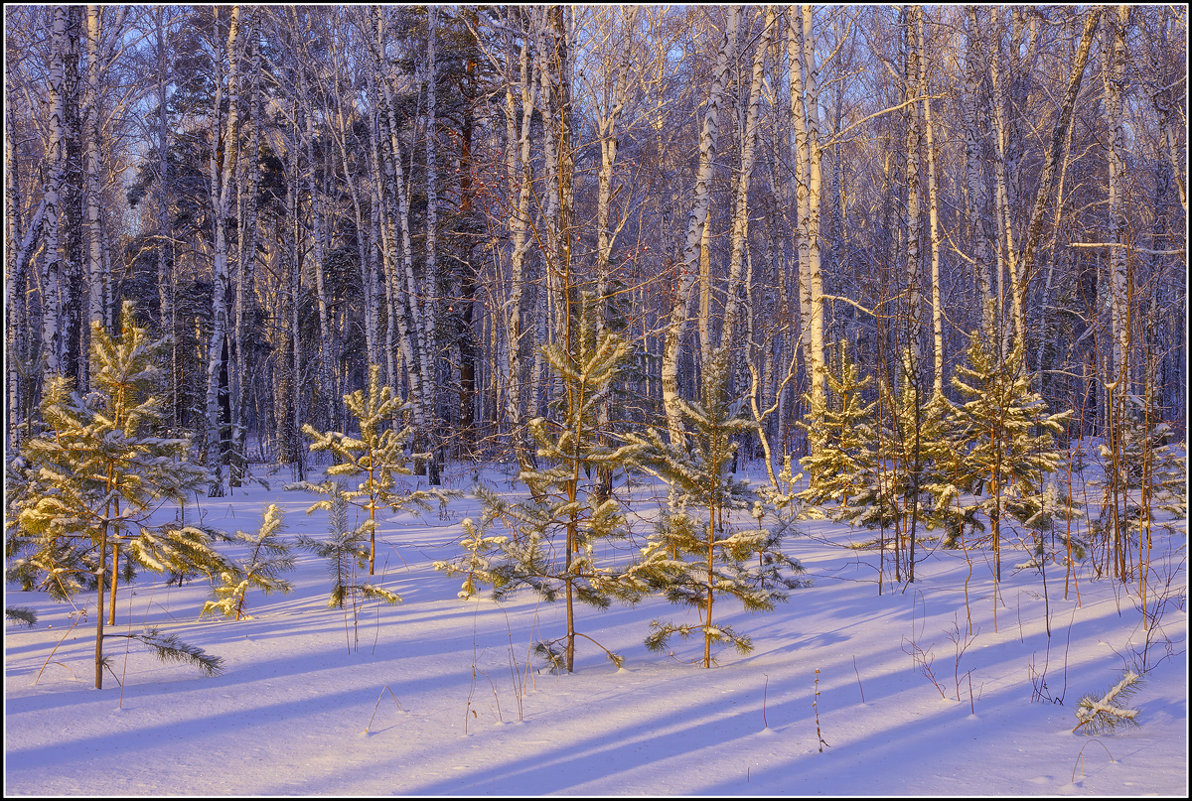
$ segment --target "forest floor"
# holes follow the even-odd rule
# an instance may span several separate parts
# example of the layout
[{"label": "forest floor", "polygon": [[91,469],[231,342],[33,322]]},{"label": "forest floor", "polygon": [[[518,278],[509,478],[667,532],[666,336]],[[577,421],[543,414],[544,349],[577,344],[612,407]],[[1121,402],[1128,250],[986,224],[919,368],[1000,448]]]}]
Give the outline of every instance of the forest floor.
[{"label": "forest floor", "polygon": [[[694,613],[657,599],[601,611],[579,606],[577,628],[626,658],[620,670],[581,638],[574,675],[550,673],[531,652],[532,642],[564,633],[563,605],[541,603],[524,591],[503,602],[458,599],[459,580],[432,569],[433,562],[460,555],[461,519],[478,515],[478,502],[467,493],[444,513],[385,519],[379,532],[377,581],[403,597],[395,607],[368,601],[356,615],[327,607],[330,579],[322,560],[301,551],[289,595],[248,594],[246,621],[198,615],[212,588],[200,579],[178,586],[146,573],[119,596],[117,633],[154,625],[225,660],[222,676],[205,677],[192,665],[162,662],[135,645],[107,644],[113,670],[101,692],[93,689],[94,619],[82,598],[73,606],[8,586],[5,605],[35,610],[36,625],[5,624],[5,796],[432,795],[1022,795],[1185,796],[1188,790],[1186,520],[1155,530],[1147,603],[1156,621],[1145,629],[1137,586],[1095,576],[1087,558],[1067,577],[1063,565],[1016,569],[1026,558],[1020,547],[1003,549],[1003,578],[995,593],[991,553],[926,546],[913,585],[878,580],[878,552],[847,547],[873,535],[828,521],[803,521],[785,546],[813,582],[770,613],[748,613],[725,600],[715,614],[754,640],[752,654],[723,651],[713,669],[694,666],[703,643],[676,639],[668,653],[650,653],[641,643],[653,618],[695,622]],[[305,514],[311,495],[280,490],[285,474],[226,498],[202,499],[185,511],[218,528],[256,533],[268,502],[285,510],[288,536],[326,533],[325,513]],[[1144,682],[1125,706],[1138,710],[1137,725],[1091,735],[1073,731],[1081,696],[1099,697],[1129,669],[1145,666]],[[467,492],[474,468],[452,464],[446,483]],[[494,466],[481,474],[496,490],[513,495],[514,483]],[[634,487],[635,504],[653,505],[653,489]]]}]

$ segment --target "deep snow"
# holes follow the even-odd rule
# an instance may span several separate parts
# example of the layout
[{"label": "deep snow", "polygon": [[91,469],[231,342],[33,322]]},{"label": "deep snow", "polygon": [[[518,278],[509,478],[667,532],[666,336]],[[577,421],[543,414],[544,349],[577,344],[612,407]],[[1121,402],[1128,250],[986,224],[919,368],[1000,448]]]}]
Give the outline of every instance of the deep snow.
[{"label": "deep snow", "polygon": [[[786,547],[814,581],[771,613],[749,614],[723,601],[717,615],[755,640],[752,655],[722,651],[716,669],[694,667],[703,645],[676,639],[669,654],[650,653],[641,644],[652,618],[695,619],[660,599],[602,612],[579,606],[579,628],[626,657],[619,671],[581,638],[575,675],[551,675],[528,650],[535,638],[561,635],[563,608],[520,594],[511,601],[459,600],[459,580],[431,569],[433,561],[459,555],[460,519],[479,514],[475,498],[453,501],[445,518],[403,515],[386,521],[379,536],[378,572],[384,585],[404,597],[396,607],[367,603],[354,630],[344,612],[325,607],[329,583],[323,563],[302,552],[290,596],[248,593],[249,621],[197,616],[211,588],[199,579],[178,587],[147,573],[120,596],[117,630],[154,624],[226,660],[224,675],[208,679],[192,666],[162,663],[140,649],[108,641],[117,680],[93,690],[93,600],[80,597],[77,609],[8,587],[5,605],[32,608],[40,617],[34,628],[5,624],[5,795],[14,795],[982,795],[1187,795],[1186,521],[1155,541],[1151,602],[1163,607],[1146,657],[1152,666],[1129,706],[1140,711],[1138,727],[1092,736],[1072,732],[1080,696],[1105,692],[1147,644],[1134,588],[1078,570],[1079,604],[1061,566],[1049,565],[1045,592],[1037,570],[1013,570],[1023,551],[1005,548],[996,631],[990,554],[974,551],[967,593],[975,636],[968,642],[965,591],[969,563],[962,552],[935,549],[920,564],[914,585],[877,584],[877,553],[842,547],[870,534],[823,521],[804,521]],[[266,503],[277,502],[286,513],[286,535],[325,533],[325,515],[303,513],[314,497],[278,489],[287,477],[274,475],[271,484],[188,505],[187,514],[229,531],[256,532]],[[456,465],[447,482],[466,491],[473,468]],[[915,664],[916,646],[930,661],[939,690]],[[485,473],[501,491],[513,491],[510,480]],[[635,501],[650,503],[648,489],[635,487]]]}]

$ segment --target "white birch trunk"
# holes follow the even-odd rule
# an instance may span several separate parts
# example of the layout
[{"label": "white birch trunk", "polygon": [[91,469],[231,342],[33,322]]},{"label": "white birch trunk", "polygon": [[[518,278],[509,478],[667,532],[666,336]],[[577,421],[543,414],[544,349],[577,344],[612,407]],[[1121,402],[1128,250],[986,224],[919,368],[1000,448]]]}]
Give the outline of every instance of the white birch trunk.
[{"label": "white birch trunk", "polygon": [[661,365],[661,378],[663,401],[671,444],[678,446],[685,441],[678,401],[678,362],[682,340],[688,320],[687,309],[696,275],[700,246],[708,215],[712,174],[716,151],[716,141],[719,131],[719,116],[731,68],[730,57],[735,54],[739,8],[728,6],[725,31],[717,55],[709,97],[700,138],[700,159],[687,226],[685,242],[679,262],[676,291],[667,325]]},{"label": "white birch trunk", "polygon": [[918,15],[919,64],[920,70],[919,93],[924,97],[923,106],[925,143],[928,166],[928,192],[932,309],[933,357],[933,395],[943,395],[944,353],[940,275],[939,194],[930,94],[923,19],[925,15],[920,11]]},{"label": "white birch trunk", "polygon": [[905,259],[908,290],[908,307],[906,317],[908,351],[904,369],[915,387],[919,387],[917,379],[922,365],[922,323],[921,294],[923,286],[920,246],[922,223],[920,192],[920,169],[922,136],[921,121],[922,105],[912,102],[918,93],[920,84],[918,20],[922,10],[911,5],[903,9],[904,58],[904,101],[908,103],[906,110],[905,170],[906,198],[906,234]]},{"label": "white birch trunk", "polygon": [[[1007,170],[1008,129],[1004,111],[1004,100],[1000,66],[1001,50],[996,48],[988,54],[991,85],[991,103],[995,138],[995,214],[998,236],[995,317],[999,328],[1000,354],[1006,354],[1010,352],[1011,335],[1021,336],[1025,329],[1019,304],[1019,271],[1016,258],[1017,254],[1013,232]],[[1011,301],[1010,320],[1005,319],[1005,302],[1008,293]],[[1009,287],[1004,286],[1008,277]]]},{"label": "white birch trunk", "polygon": [[776,13],[772,7],[766,10],[762,34],[754,53],[749,98],[741,144],[741,163],[736,185],[732,227],[730,237],[730,259],[728,280],[725,291],[725,300],[718,358],[725,358],[734,342],[736,322],[739,311],[739,299],[749,220],[748,196],[753,171],[765,60],[772,39]]},{"label": "white birch trunk", "polygon": [[799,268],[799,291],[810,399],[810,413],[813,420],[821,419],[826,403],[826,389],[820,231],[822,199],[822,151],[819,141],[818,64],[816,58],[811,5],[805,5],[797,12],[794,8],[788,9],[788,59],[790,66],[791,107],[795,124],[793,163],[796,171],[797,201],[796,246]]},{"label": "white birch trunk", "polygon": [[[103,240],[100,215],[102,162],[100,154],[101,68],[101,11],[98,5],[87,5],[87,103],[84,134],[86,145],[85,174],[86,185],[85,198],[88,235],[88,257],[87,264],[88,288],[87,331],[89,336],[90,323],[97,320],[106,325],[107,293],[107,277],[104,269]],[[84,374],[87,375],[89,359],[83,359]]]},{"label": "white birch trunk", "polygon": [[1127,56],[1125,35],[1129,22],[1129,6],[1121,5],[1106,16],[1104,32],[1104,65],[1103,70],[1104,106],[1109,136],[1109,147],[1107,153],[1107,241],[1120,246],[1108,248],[1113,360],[1112,386],[1121,385],[1118,396],[1128,391],[1128,356],[1130,340],[1127,288],[1128,256],[1123,237],[1125,165],[1125,121],[1123,111],[1123,94]]},{"label": "white birch trunk", "polygon": [[227,79],[228,119],[220,126],[223,83],[218,81],[214,99],[215,138],[222,143],[222,148],[213,148],[210,165],[211,203],[214,228],[212,325],[207,356],[206,425],[206,460],[211,474],[210,497],[221,497],[227,494],[223,469],[223,455],[221,451],[221,414],[219,395],[228,327],[227,295],[229,279],[226,221],[231,209],[231,192],[237,155],[238,123],[238,79],[240,6],[232,6],[226,49],[228,64]]},{"label": "white birch trunk", "polygon": [[[509,223],[511,241],[509,287],[504,303],[506,334],[506,351],[502,366],[506,385],[505,410],[511,430],[511,437],[519,464],[524,470],[532,465],[533,457],[523,437],[522,391],[523,385],[521,353],[523,336],[521,315],[526,254],[529,248],[530,204],[532,191],[531,124],[535,101],[534,80],[527,41],[522,40],[517,61],[518,78],[507,81],[505,100],[506,148],[506,178],[510,202],[514,205]],[[512,62],[512,55],[508,54],[507,63]],[[515,90],[519,91],[520,97],[514,97]]]},{"label": "white birch trunk", "polygon": [[66,178],[66,137],[64,128],[66,115],[65,78],[65,58],[68,47],[68,8],[56,5],[53,9],[50,38],[51,58],[48,87],[49,99],[48,144],[47,160],[49,177],[44,191],[46,224],[44,267],[41,279],[41,337],[45,373],[49,375],[60,374],[63,369],[61,274],[61,237],[60,222],[63,186]]},{"label": "white birch trunk", "polygon": [[981,142],[987,138],[981,126],[978,112],[980,95],[982,87],[983,53],[980,46],[981,28],[976,7],[970,5],[966,10],[965,87],[963,97],[965,148],[966,205],[972,254],[981,304],[982,336],[992,337],[995,330],[993,287],[991,268],[991,257],[988,246],[989,240],[985,211],[988,202],[985,184],[981,179],[980,166],[983,161]]},{"label": "white birch trunk", "polygon": [[[422,295],[424,302],[424,348],[427,352],[428,374],[424,377],[428,406],[427,413],[430,419],[437,421],[435,392],[437,387],[436,374],[438,355],[437,341],[439,296],[437,254],[438,211],[437,108],[437,14],[435,6],[427,6],[427,44],[425,78],[427,99],[425,153],[427,206],[425,228],[425,261]],[[432,425],[428,431],[428,451],[431,455],[428,465],[428,484],[439,484],[437,448],[440,440],[437,425]]]}]

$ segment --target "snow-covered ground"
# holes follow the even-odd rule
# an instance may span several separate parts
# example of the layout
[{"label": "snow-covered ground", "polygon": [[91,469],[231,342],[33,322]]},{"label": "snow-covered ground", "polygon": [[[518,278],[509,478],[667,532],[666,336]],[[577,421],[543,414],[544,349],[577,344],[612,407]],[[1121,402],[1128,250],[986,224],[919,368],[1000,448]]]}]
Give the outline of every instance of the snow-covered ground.
[{"label": "snow-covered ground", "polygon": [[[804,522],[786,546],[814,582],[771,613],[749,614],[723,600],[717,614],[755,641],[752,655],[720,652],[718,668],[694,667],[703,645],[676,639],[671,654],[649,653],[641,643],[653,618],[694,620],[692,613],[659,599],[603,612],[579,606],[579,628],[626,657],[619,670],[581,638],[574,675],[552,675],[530,653],[531,642],[563,633],[562,604],[546,605],[525,594],[503,603],[457,599],[459,581],[432,569],[432,562],[459,554],[460,519],[479,514],[474,498],[452,502],[446,518],[401,516],[381,527],[378,563],[381,582],[404,598],[396,607],[368,603],[356,622],[325,605],[330,584],[324,564],[302,552],[289,596],[248,594],[249,621],[198,616],[211,588],[200,580],[177,587],[147,573],[121,594],[116,631],[153,624],[225,660],[225,673],[215,678],[108,640],[114,672],[101,692],[93,689],[94,611],[50,601],[43,594],[6,590],[6,605],[33,609],[40,619],[32,629],[8,621],[5,636],[5,795],[14,795],[942,795],[1185,795],[1188,789],[1185,526],[1155,540],[1150,601],[1163,609],[1148,638],[1135,588],[1092,576],[1086,563],[1066,586],[1063,567],[1049,566],[1045,588],[1036,570],[1013,570],[1024,554],[1006,549],[1000,597],[995,600],[989,554],[960,552],[937,549],[921,562],[913,586],[886,583],[878,595],[877,553],[842,547],[863,534],[827,522]],[[186,510],[218,528],[256,532],[266,503],[277,502],[286,513],[287,535],[324,533],[325,514],[304,515],[313,497],[279,490],[284,476],[273,477],[273,492],[257,487]],[[1093,736],[1073,732],[1079,698],[1108,690],[1145,652],[1150,671],[1127,705],[1139,711],[1139,725]],[[448,483],[466,491],[472,469],[455,466]]]}]

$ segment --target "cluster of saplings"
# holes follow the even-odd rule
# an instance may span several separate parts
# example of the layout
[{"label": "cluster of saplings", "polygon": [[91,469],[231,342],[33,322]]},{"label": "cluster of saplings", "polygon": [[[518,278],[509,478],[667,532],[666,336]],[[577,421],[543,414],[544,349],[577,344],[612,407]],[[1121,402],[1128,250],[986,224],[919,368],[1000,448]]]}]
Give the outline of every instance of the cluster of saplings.
[{"label": "cluster of saplings", "polygon": [[1110,436],[1100,448],[1106,477],[1092,483],[1103,488],[1097,518],[1082,530],[1077,521],[1083,514],[1072,496],[1071,467],[1083,457],[1079,451],[1067,460],[1067,481],[1056,472],[1069,454],[1056,443],[1072,411],[1050,412],[1026,372],[1021,342],[999,355],[996,344],[974,333],[952,380],[955,401],[937,388],[924,392],[911,369],[901,369],[897,393],[884,381],[874,390],[842,345],[825,376],[831,398],[813,425],[806,425],[811,452],[801,460],[809,485],[799,496],[822,515],[883,532],[877,546],[893,551],[895,578],[913,582],[920,531],[937,530],[943,547],[988,547],[993,551],[994,579],[1000,582],[1003,541],[1019,541],[1029,555],[1026,566],[1042,569],[1048,560],[1072,566],[1092,544],[1110,549],[1116,577],[1126,581],[1131,541],[1149,545],[1153,505],[1186,517],[1184,460],[1172,445],[1170,428],[1149,413],[1140,398],[1125,395]]},{"label": "cluster of saplings", "polygon": [[[284,575],[293,565],[292,545],[308,549],[327,560],[332,578],[329,606],[354,609],[362,599],[398,603],[399,596],[361,576],[375,571],[377,514],[448,502],[450,493],[434,490],[400,491],[395,476],[411,473],[410,428],[400,425],[407,408],[391,388],[380,386],[378,368],[370,369],[368,388],[344,396],[360,430],[354,435],[304,428],[313,449],[330,451],[335,459],[324,482],[290,485],[325,496],[308,509],[329,512],[330,537],[284,540],[281,510],[270,504],[258,533],[231,535],[183,518],[162,524],[150,522],[168,502],[180,505],[206,483],[208,473],[192,460],[190,440],[165,431],[158,392],[164,340],[150,341],[129,303],[124,305],[116,336],[94,324],[90,357],[92,391],[80,395],[65,376],[48,378],[37,429],[29,431],[6,476],[11,516],[6,544],[9,579],[64,600],[89,591],[96,597],[95,687],[102,688],[105,671],[114,674],[103,646],[108,637],[136,638],[163,658],[191,662],[213,675],[222,671],[222,660],[153,628],[126,635],[104,630],[115,626],[118,590],[142,569],[176,577],[206,575],[214,591],[202,612],[244,618],[248,590],[289,592]],[[498,598],[521,586],[567,604],[567,630],[560,638],[540,644],[540,652],[558,667],[572,671],[577,636],[576,601],[601,607],[658,592],[698,610],[698,624],[654,622],[646,644],[661,650],[673,634],[703,636],[705,666],[712,665],[712,645],[726,642],[747,653],[750,639],[713,620],[714,601],[731,595],[753,610],[769,609],[797,584],[798,565],[780,551],[785,526],[736,530],[725,521],[725,511],[743,507],[752,496],[727,471],[743,421],[729,417],[726,402],[683,407],[696,430],[688,449],[675,448],[654,434],[613,443],[598,423],[598,410],[629,347],[612,333],[596,337],[591,326],[573,349],[549,345],[546,354],[566,390],[558,419],[531,421],[541,468],[522,472],[530,500],[512,505],[478,487],[486,509],[479,524],[465,520],[464,557],[435,567],[465,576],[463,596],[486,583]],[[641,468],[663,476],[672,486],[670,504],[654,536],[636,553],[621,505],[605,483],[585,481],[594,472],[606,476]],[[226,543],[238,544],[242,559],[224,554]],[[349,508],[357,509],[358,526],[347,524]]]},{"label": "cluster of saplings", "polygon": [[[371,367],[368,388],[344,396],[359,431],[354,435],[304,428],[312,447],[335,457],[324,482],[291,485],[323,496],[307,510],[327,510],[331,535],[286,542],[280,509],[270,505],[258,533],[229,535],[182,518],[165,524],[150,523],[157,511],[203,486],[208,474],[191,460],[191,442],[164,431],[157,391],[162,340],[150,341],[125,303],[116,337],[94,324],[90,359],[92,391],[80,396],[65,377],[48,378],[39,422],[8,467],[10,579],[65,600],[85,590],[96,596],[95,687],[111,669],[103,647],[108,637],[136,638],[164,658],[192,662],[215,675],[223,661],[156,629],[114,635],[117,590],[143,569],[176,576],[207,575],[214,593],[201,611],[242,619],[249,589],[287,592],[294,544],[326,560],[333,581],[328,606],[354,611],[366,598],[396,604],[400,597],[360,574],[375,575],[377,514],[448,503],[451,492],[400,489],[396,477],[412,473],[411,428],[401,425],[408,408]],[[695,611],[693,622],[652,621],[645,645],[664,650],[674,635],[703,641],[702,666],[710,667],[718,646],[750,652],[750,638],[714,618],[716,601],[733,597],[749,610],[769,610],[799,584],[800,566],[781,549],[795,515],[789,462],[775,485],[754,493],[729,471],[738,441],[758,423],[735,415],[723,381],[705,379],[701,402],[680,402],[688,433],[680,443],[652,431],[614,434],[605,422],[610,393],[630,346],[614,332],[597,332],[586,302],[568,340],[543,349],[561,391],[549,417],[530,421],[539,466],[520,472],[529,497],[515,504],[477,486],[484,512],[478,521],[463,520],[462,556],[434,566],[463,580],[460,596],[468,599],[485,586],[499,599],[523,587],[566,606],[566,631],[537,645],[540,654],[559,670],[574,670],[577,637],[593,643],[619,666],[621,658],[578,628],[576,602],[600,608],[657,594]],[[998,360],[976,337],[953,384],[965,400],[954,404],[937,392],[924,403],[906,378],[898,394],[879,386],[881,404],[862,401],[867,383],[843,353],[827,377],[833,396],[808,427],[812,453],[802,461],[810,482],[800,496],[841,520],[887,531],[912,581],[917,527],[941,528],[950,546],[988,526],[995,554],[1006,518],[1033,532],[1037,555],[1060,515],[1072,516],[1070,499],[1045,482],[1060,461],[1053,442],[1066,414],[1049,415],[1023,375],[1020,353]],[[641,471],[660,478],[670,489],[654,529],[641,539],[631,532],[624,504],[612,490],[617,479]],[[732,525],[730,514],[747,508],[756,524]],[[230,558],[217,544],[237,543],[243,558]],[[1078,544],[1066,531],[1060,538],[1071,557]],[[360,523],[348,525],[349,508]],[[891,410],[885,421],[874,410]]]}]

